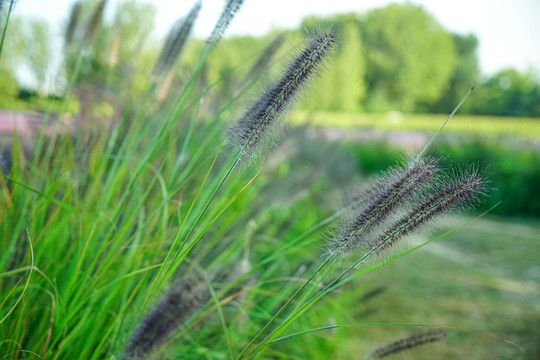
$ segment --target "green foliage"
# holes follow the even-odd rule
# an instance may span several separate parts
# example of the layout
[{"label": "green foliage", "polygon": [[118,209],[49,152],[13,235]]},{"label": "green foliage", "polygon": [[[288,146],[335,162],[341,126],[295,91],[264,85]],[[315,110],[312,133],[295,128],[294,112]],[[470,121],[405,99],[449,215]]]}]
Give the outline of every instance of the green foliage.
[{"label": "green foliage", "polygon": [[[426,107],[432,112],[437,113],[449,113],[453,108],[461,100],[467,89],[475,85],[478,80],[480,71],[478,63],[477,51],[478,45],[478,39],[472,34],[464,36],[453,34],[453,39],[457,53],[457,60],[450,80],[449,87],[444,93],[437,103],[430,107]],[[467,108],[470,107],[471,99],[464,104],[460,111],[467,112]],[[478,94],[475,93],[473,97]]]},{"label": "green foliage", "polygon": [[[494,214],[517,217],[522,216],[540,217],[540,194],[536,189],[540,181],[540,152],[527,145],[518,141],[514,143],[510,139],[498,137],[489,139],[473,138],[467,141],[443,141],[434,148],[434,154],[444,154],[444,162],[449,166],[457,163],[462,164],[475,164],[481,169],[486,169],[490,182],[491,189],[488,200],[482,208],[487,209],[499,202],[502,203],[493,210]],[[346,151],[356,154],[358,171],[365,176],[378,173],[383,170],[388,163],[406,156],[407,151],[400,147],[390,146],[386,143],[363,143],[363,144],[346,145]],[[508,142],[511,144],[504,146],[500,145]]]},{"label": "green foliage", "polygon": [[536,117],[540,116],[540,80],[532,73],[521,73],[513,69],[508,69],[499,72],[490,78],[483,84],[479,86],[478,91],[472,99],[470,104],[464,109],[470,113],[493,115],[518,116],[527,116]]},{"label": "green foliage", "polygon": [[16,98],[19,93],[19,87],[14,75],[11,71],[5,68],[0,67],[0,82],[2,85],[2,90],[0,93],[0,99],[4,100],[5,99]]},{"label": "green foliage", "polygon": [[49,70],[49,61],[53,58],[52,54],[51,33],[50,27],[47,21],[43,20],[32,20],[28,25],[27,33],[26,31],[23,44],[26,57],[28,60],[28,64],[34,75],[38,84],[42,85],[46,83],[47,73]]},{"label": "green foliage", "polygon": [[398,109],[408,112],[413,111],[419,103],[432,104],[439,100],[443,93],[448,87],[456,61],[456,53],[452,36],[439,25],[434,18],[421,7],[408,3],[403,5],[393,4],[385,8],[369,11],[361,23],[362,32],[366,57],[366,78],[368,94],[368,108],[372,110],[379,110]]},{"label": "green foliage", "polygon": [[[352,280],[377,268],[364,263],[367,253],[351,266],[331,256],[321,262],[321,249],[324,245],[323,229],[343,214],[336,206],[354,174],[353,169],[339,148],[298,136],[284,143],[277,154],[259,167],[238,169],[240,155],[222,145],[229,120],[237,116],[237,99],[230,95],[252,83],[245,75],[254,61],[253,39],[234,39],[230,51],[225,40],[215,50],[212,45],[197,41],[176,74],[180,83],[165,102],[157,101],[157,86],[141,78],[150,73],[152,58],[146,54],[140,62],[129,57],[138,55],[139,41],[123,41],[124,27],[133,30],[130,14],[143,22],[146,16],[126,2],[126,19],[119,15],[114,25],[102,24],[91,37],[82,32],[78,40],[94,38],[84,49],[66,49],[69,84],[57,110],[60,121],[69,109],[74,93],[80,98],[79,122],[73,131],[42,131],[35,137],[20,137],[15,133],[9,146],[9,165],[3,159],[0,186],[0,351],[15,358],[32,353],[47,359],[88,359],[121,358],[134,328],[166,291],[194,271],[200,273],[212,296],[209,302],[199,304],[190,319],[186,318],[156,352],[156,358],[341,358],[365,354],[370,331],[351,331],[347,341],[333,335],[298,341],[277,339],[282,335],[328,324],[357,322],[363,327],[370,312],[366,304],[371,287],[356,287]],[[410,302],[421,304],[423,299],[413,277],[407,288]],[[401,309],[390,295],[377,302],[376,308]],[[404,309],[399,314],[412,323],[426,318],[426,311],[417,316]],[[85,115],[105,117],[107,122],[81,126]],[[82,9],[83,30],[96,13]],[[140,73],[136,76],[119,77],[116,67]],[[61,126],[55,117],[47,113],[42,120]],[[457,293],[453,281],[444,296]],[[336,346],[336,342],[347,343],[347,348]],[[478,349],[476,341],[468,349]],[[84,92],[96,97],[90,101]],[[269,43],[261,41],[259,50]],[[491,343],[481,348],[492,349]],[[381,328],[380,324],[366,325]]]},{"label": "green foliage", "polygon": [[316,18],[305,19],[302,24],[302,28],[318,27],[323,22],[325,27],[336,29],[342,44],[341,48],[317,84],[307,95],[303,108],[312,111],[359,111],[366,92],[364,80],[365,74],[364,52],[360,32],[360,24],[358,18],[355,14],[347,14],[324,19]]}]

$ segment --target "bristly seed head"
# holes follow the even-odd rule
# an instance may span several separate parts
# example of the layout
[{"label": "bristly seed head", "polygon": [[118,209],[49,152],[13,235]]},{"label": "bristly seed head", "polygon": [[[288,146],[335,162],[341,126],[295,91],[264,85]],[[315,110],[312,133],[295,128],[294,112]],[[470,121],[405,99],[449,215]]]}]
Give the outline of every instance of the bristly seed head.
[{"label": "bristly seed head", "polygon": [[162,51],[154,68],[154,74],[157,76],[165,74],[172,68],[179,57],[185,45],[194,24],[197,18],[201,8],[201,3],[199,0],[193,7],[186,17],[175,22],[168,35]]},{"label": "bristly seed head", "polygon": [[428,184],[435,176],[438,171],[437,162],[433,159],[427,160],[420,160],[413,163],[407,168],[402,168],[390,171],[387,175],[382,177],[358,202],[362,202],[363,210],[356,214],[353,219],[328,246],[327,251],[330,253],[346,253],[368,241],[368,237],[371,233],[373,228],[381,224],[412,196]]},{"label": "bristly seed head", "polygon": [[149,355],[168,339],[168,337],[203,305],[205,304],[209,296],[208,289],[203,280],[191,278],[178,286],[165,297],[141,322],[137,327],[129,342],[122,359],[142,359]]},{"label": "bristly seed head", "polygon": [[83,42],[84,46],[89,46],[94,38],[97,32],[97,30],[102,21],[104,10],[107,0],[101,0],[95,9],[89,21],[86,31],[84,35]]},{"label": "bristly seed head", "polygon": [[278,82],[266,90],[262,95],[231,128],[229,135],[230,142],[242,149],[248,158],[256,152],[268,138],[271,132],[275,130],[278,125],[278,120],[297,98],[300,92],[307,82],[317,71],[333,49],[336,42],[334,33],[324,32],[312,37],[306,46],[290,64]]},{"label": "bristly seed head", "polygon": [[208,43],[215,45],[222,37],[225,31],[229,25],[231,21],[241,6],[244,0],[227,0],[225,7],[208,40]]},{"label": "bristly seed head", "polygon": [[398,221],[391,226],[373,242],[371,247],[379,252],[390,247],[396,243],[402,238],[410,234],[421,227],[433,221],[442,214],[471,205],[483,194],[485,186],[485,180],[475,171],[471,171],[470,173],[462,175],[452,182],[446,187],[430,196],[415,207]]},{"label": "bristly seed head", "polygon": [[76,26],[77,27],[79,21],[82,5],[80,1],[73,4],[70,15],[68,26],[65,33],[65,42],[64,46],[67,50],[75,39]]},{"label": "bristly seed head", "polygon": [[399,340],[381,347],[376,350],[370,354],[367,358],[384,358],[402,351],[410,349],[415,347],[440,340],[447,336],[447,332],[443,329],[438,329],[422,333],[418,333]]}]

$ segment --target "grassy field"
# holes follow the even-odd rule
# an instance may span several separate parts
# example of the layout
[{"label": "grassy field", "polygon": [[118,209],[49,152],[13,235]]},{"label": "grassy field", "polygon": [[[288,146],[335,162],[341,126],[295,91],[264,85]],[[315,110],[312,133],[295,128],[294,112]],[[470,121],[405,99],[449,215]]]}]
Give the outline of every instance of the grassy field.
[{"label": "grassy field", "polygon": [[[537,359],[540,354],[540,318],[538,309],[540,298],[540,270],[536,255],[540,250],[537,234],[540,230],[540,222],[519,223],[509,222],[502,219],[491,218],[479,220],[456,233],[426,247],[411,255],[387,265],[380,270],[372,273],[361,281],[334,295],[327,308],[319,313],[319,326],[329,323],[428,323],[455,326],[486,332],[501,337],[496,339],[481,333],[450,330],[447,340],[416,351],[406,352],[394,358],[399,359]],[[302,342],[306,349],[311,349],[309,359],[352,359],[351,354],[366,354],[377,346],[425,329],[402,327],[374,327],[365,329],[349,328],[304,335],[313,339],[306,339]],[[364,294],[379,291],[377,295],[364,300],[357,294]],[[511,341],[524,350],[519,349],[505,340]],[[354,309],[352,313],[348,310],[352,304]],[[515,246],[509,247],[509,242],[513,242]],[[318,355],[326,350],[325,356]],[[516,259],[520,260],[516,267]]]},{"label": "grassy field", "polygon": [[[370,276],[371,287],[385,286],[386,290],[383,294],[370,302],[375,312],[367,317],[366,321],[382,321],[422,322],[453,325],[488,332],[515,343],[524,348],[524,352],[503,341],[494,339],[480,334],[451,331],[447,341],[432,350],[413,355],[409,358],[468,359],[534,359],[539,357],[540,321],[539,311],[540,297],[540,267],[536,254],[540,253],[540,222],[518,223],[500,219],[492,218],[479,220],[438,243],[434,243]],[[381,328],[376,331],[382,337]],[[394,332],[402,333],[402,329]]]},{"label": "grassy field", "polygon": [[[316,126],[351,129],[358,128],[370,128],[384,130],[421,131],[432,133],[438,129],[447,117],[447,115],[427,114],[404,114],[400,113],[374,114],[334,113],[319,112],[315,113],[295,112],[292,117],[293,124],[308,124]],[[518,136],[527,139],[535,139],[540,137],[540,119],[532,118],[499,117],[483,116],[461,115],[457,114],[445,128],[445,133],[460,133],[470,135],[493,136]]]},{"label": "grassy field", "polygon": [[[539,222],[484,217],[448,237],[381,267],[369,267],[382,259],[374,256],[386,244],[397,253],[413,246],[403,238],[440,214],[437,200],[446,200],[445,211],[483,190],[483,180],[472,170],[462,177],[432,178],[436,165],[426,158],[403,166],[396,175],[367,195],[374,204],[362,226],[333,236],[347,204],[364,202],[351,197],[365,190],[372,176],[395,164],[398,153],[367,141],[364,148],[310,138],[309,132],[290,132],[283,142],[266,135],[283,110],[289,108],[301,79],[317,70],[312,67],[334,42],[334,35],[320,33],[292,62],[274,88],[251,105],[222,95],[210,96],[215,84],[206,84],[204,67],[220,36],[206,42],[196,66],[177,91],[165,91],[169,98],[159,99],[165,76],[157,76],[136,96],[128,86],[121,86],[114,122],[95,111],[113,88],[94,86],[82,77],[96,59],[85,49],[73,49],[74,66],[59,110],[69,111],[69,93],[95,93],[97,100],[82,101],[74,133],[40,131],[32,135],[12,134],[2,159],[0,193],[0,359],[223,359],[361,359],[380,345],[424,329],[428,325],[450,327],[447,339],[398,356],[407,359],[536,359],[539,354]],[[352,127],[434,133],[445,116],[298,114],[293,122],[337,127],[346,132]],[[540,136],[537,119],[456,118],[445,130],[450,134],[514,135],[526,140]],[[523,211],[537,185],[536,154],[509,159],[505,150],[482,146],[483,160],[502,159],[513,178],[502,177],[501,185],[515,180],[522,200],[515,202],[517,192],[508,192],[511,203]],[[240,4],[228,3],[215,30],[221,35]],[[342,247],[365,239],[366,252],[341,254]],[[256,159],[249,159],[251,146],[267,144]],[[459,142],[456,147],[469,159],[480,147],[464,148]],[[331,326],[329,330],[293,335],[311,329]],[[461,164],[455,165],[440,164],[450,174]],[[330,251],[325,251],[331,238],[340,243]],[[105,1],[101,1],[95,16],[102,16]],[[236,112],[242,107],[249,109],[244,117]],[[526,209],[530,215],[537,211],[536,205]],[[164,54],[179,53],[166,46]]]},{"label": "grassy field", "polygon": [[[446,340],[409,353],[400,354],[396,359],[536,359],[540,354],[539,342],[540,336],[540,263],[537,256],[540,251],[540,222],[536,219],[524,220],[489,215],[474,222],[446,237],[364,276],[329,296],[305,321],[301,321],[294,327],[295,331],[335,324],[368,323],[406,323],[439,324],[470,329],[495,335],[498,339],[485,334],[450,329]],[[379,346],[426,328],[383,327],[343,328],[323,331],[290,340],[291,354],[296,354],[298,359],[347,359],[360,358]],[[340,177],[352,177],[344,171],[351,168],[348,159],[330,161],[333,167],[329,168],[325,164],[328,183],[341,187],[341,191],[347,193],[346,186],[337,182]],[[338,150],[329,145],[310,146],[305,144],[305,151],[311,154],[298,157],[309,163],[317,163],[316,153],[337,154]],[[441,232],[466,221],[466,218],[454,218]],[[287,168],[290,174],[298,170],[299,159],[295,158]],[[288,144],[298,141],[296,132],[282,148],[288,149]],[[413,239],[413,243],[425,242],[426,237]],[[309,213],[308,207],[303,207],[300,213]],[[387,164],[395,160],[382,157]],[[384,154],[377,146],[373,151]]]}]

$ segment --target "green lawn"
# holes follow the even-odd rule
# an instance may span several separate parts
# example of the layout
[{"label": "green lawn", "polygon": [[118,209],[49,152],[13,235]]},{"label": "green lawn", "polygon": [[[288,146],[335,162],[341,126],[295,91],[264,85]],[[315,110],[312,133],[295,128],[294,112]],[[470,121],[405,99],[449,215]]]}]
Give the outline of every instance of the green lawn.
[{"label": "green lawn", "polygon": [[[345,128],[374,128],[384,130],[399,130],[435,132],[448,116],[443,114],[403,114],[399,113],[377,114],[367,114],[319,112],[314,113],[302,112],[295,112],[292,116],[292,123],[297,124],[310,124],[318,126]],[[527,138],[535,138],[540,137],[540,119],[534,118],[496,117],[484,116],[462,115],[457,114],[445,128],[445,132],[455,132],[486,136],[486,135],[497,136],[501,135],[520,136]]]},{"label": "green lawn", "polygon": [[[396,355],[394,359],[540,359],[540,264],[537,257],[540,252],[540,221],[514,222],[496,218],[484,219],[476,221],[455,233],[363,277],[338,294],[329,297],[327,303],[330,310],[320,312],[321,321],[340,323],[423,323],[450,325],[490,333],[501,338],[496,339],[484,334],[449,329],[447,338],[440,342]],[[427,328],[393,327],[372,327],[339,329],[333,333],[329,331],[315,335],[306,335],[317,339],[306,340],[305,346],[320,345],[313,355],[325,348],[331,352],[324,355],[334,359],[354,359],[350,354],[367,354],[376,347],[416,332],[425,331]],[[364,301],[361,296],[375,289],[381,289],[379,294]],[[336,311],[329,316],[330,311]]]}]

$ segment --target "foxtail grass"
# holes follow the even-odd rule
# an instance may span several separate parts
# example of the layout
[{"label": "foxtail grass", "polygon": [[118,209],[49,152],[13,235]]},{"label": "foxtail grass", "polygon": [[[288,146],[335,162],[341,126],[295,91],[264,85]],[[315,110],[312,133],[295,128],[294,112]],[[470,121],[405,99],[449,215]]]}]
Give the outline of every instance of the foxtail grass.
[{"label": "foxtail grass", "polygon": [[[162,108],[155,104],[156,94],[150,89],[144,97],[125,107],[122,124],[83,152],[74,151],[73,139],[61,140],[46,149],[37,145],[35,156],[43,160],[27,161],[22,153],[16,156],[10,175],[0,176],[0,195],[5,207],[0,210],[0,230],[3,254],[0,260],[2,283],[2,304],[11,310],[1,318],[11,325],[1,332],[6,339],[0,343],[8,353],[29,349],[42,357],[98,359],[110,356],[116,348],[124,359],[156,357],[159,351],[181,339],[174,348],[175,356],[217,358],[228,352],[231,358],[260,357],[275,338],[323,297],[347,281],[356,266],[385,246],[389,247],[446,212],[470,205],[483,189],[483,179],[470,171],[439,189],[431,185],[439,172],[436,161],[422,157],[390,172],[367,194],[356,200],[348,211],[352,214],[330,246],[327,256],[321,263],[314,255],[315,272],[303,264],[304,255],[319,241],[315,235],[346,211],[342,209],[312,226],[311,219],[321,215],[311,204],[293,204],[289,213],[275,208],[252,209],[255,199],[265,193],[263,185],[276,180],[260,171],[248,179],[232,171],[240,160],[264,151],[281,125],[284,114],[296,103],[312,78],[318,75],[337,45],[334,32],[320,32],[310,37],[282,74],[232,126],[229,135],[221,134],[220,116],[229,112],[233,118],[240,99],[233,99],[212,119],[203,118],[205,96],[211,85],[198,93],[195,87],[211,49],[218,42],[243,1],[229,0],[193,72],[175,102]],[[176,24],[154,69],[171,71],[199,11],[197,3],[180,27]],[[219,277],[216,293],[208,284],[192,277],[180,282],[175,277],[180,266],[196,258]],[[335,265],[342,255],[367,243],[372,247],[351,266],[334,277]],[[81,44],[87,47],[99,28],[106,0],[102,0],[94,10]],[[281,40],[271,46],[253,68],[252,73],[267,64]],[[286,232],[284,239],[260,235],[259,228]],[[225,138],[239,150],[232,157],[221,151]],[[20,246],[20,235],[32,235],[31,254]],[[143,315],[155,294],[163,291],[164,295],[150,311]],[[69,85],[74,85],[83,60],[80,55]],[[134,332],[127,334],[127,321],[140,317]],[[302,224],[292,229],[290,214],[300,214]],[[244,266],[232,274],[236,260],[241,258]],[[66,34],[66,43],[77,44],[72,35]],[[374,240],[383,231],[384,241]],[[283,281],[284,286],[268,286]],[[80,21],[73,15],[74,27]]]},{"label": "foxtail grass", "polygon": [[233,124],[229,134],[229,141],[242,151],[248,159],[259,151],[264,151],[265,146],[280,128],[280,121],[284,114],[296,101],[310,79],[314,77],[333,50],[336,43],[335,34],[331,32],[321,32],[308,39],[305,46],[301,51],[291,62],[288,67],[277,82],[267,88],[254,104],[249,107],[241,118]]},{"label": "foxtail grass", "polygon": [[179,283],[173,287],[155,307],[154,309],[145,316],[135,330],[128,343],[122,359],[142,359],[148,356],[167,340],[175,330],[184,323],[191,316],[206,303],[209,297],[209,292],[207,286],[202,279],[196,279],[192,277]]},{"label": "foxtail grass", "polygon": [[184,48],[193,26],[197,18],[201,8],[201,3],[199,0],[193,7],[185,18],[177,20],[170,30],[165,43],[158,59],[154,67],[154,76],[162,76],[170,71],[180,56]]},{"label": "foxtail grass", "polygon": [[361,210],[352,209],[354,219],[344,228],[338,236],[331,240],[328,246],[328,253],[338,252],[345,253],[352,251],[368,239],[374,227],[380,225],[409,199],[424,188],[435,176],[438,171],[435,159],[417,161],[409,168],[393,168],[384,176],[377,180],[371,189],[354,200],[355,206]]},{"label": "foxtail grass", "polygon": [[443,214],[471,206],[484,194],[486,186],[485,180],[474,170],[463,174],[451,180],[449,184],[442,189],[434,193],[415,206],[406,214],[393,224],[371,244],[371,248],[380,251],[389,248],[406,236],[433,222]]},{"label": "foxtail grass", "polygon": [[431,330],[426,332],[414,334],[383,346],[372,352],[366,359],[381,359],[401,352],[406,350],[410,350],[426,344],[435,342],[440,340],[447,336],[447,332],[443,329],[438,329],[436,330]]},{"label": "foxtail grass", "polygon": [[220,41],[223,36],[225,31],[240,8],[243,4],[243,0],[226,0],[225,6],[209,38],[208,39],[208,43],[215,45]]},{"label": "foxtail grass", "polygon": [[83,38],[83,42],[84,46],[89,46],[94,38],[100,25],[101,24],[107,0],[101,0],[97,5],[94,10],[88,22]]}]

